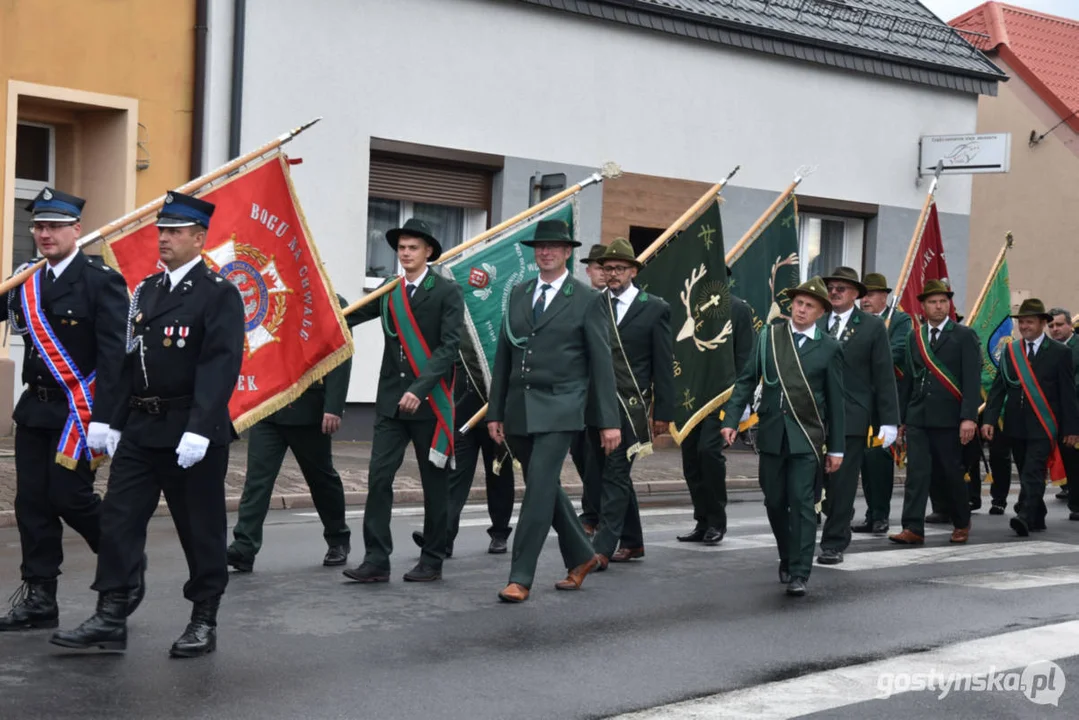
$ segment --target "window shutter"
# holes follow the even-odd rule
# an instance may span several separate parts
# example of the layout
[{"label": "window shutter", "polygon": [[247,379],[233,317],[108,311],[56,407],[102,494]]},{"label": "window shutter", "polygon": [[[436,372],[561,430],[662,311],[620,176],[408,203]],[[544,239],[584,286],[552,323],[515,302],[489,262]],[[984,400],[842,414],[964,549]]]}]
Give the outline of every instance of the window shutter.
[{"label": "window shutter", "polygon": [[460,207],[486,209],[490,206],[491,190],[491,175],[487,171],[465,167],[455,167],[389,157],[373,155],[370,162],[369,196],[382,198]]}]

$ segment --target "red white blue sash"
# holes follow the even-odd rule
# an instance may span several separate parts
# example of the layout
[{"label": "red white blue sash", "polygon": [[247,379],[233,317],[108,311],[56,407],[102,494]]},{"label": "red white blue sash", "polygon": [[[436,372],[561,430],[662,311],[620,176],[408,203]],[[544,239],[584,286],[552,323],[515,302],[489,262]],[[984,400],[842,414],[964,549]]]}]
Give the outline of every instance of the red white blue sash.
[{"label": "red white blue sash", "polygon": [[104,459],[102,454],[90,451],[86,443],[87,429],[91,418],[95,385],[96,370],[84,378],[56,336],[46,317],[40,302],[41,292],[41,279],[46,269],[42,268],[23,284],[21,290],[21,299],[29,334],[38,353],[58,383],[65,391],[69,408],[69,415],[61,436],[55,462],[72,470],[82,458],[89,461],[94,468]]}]

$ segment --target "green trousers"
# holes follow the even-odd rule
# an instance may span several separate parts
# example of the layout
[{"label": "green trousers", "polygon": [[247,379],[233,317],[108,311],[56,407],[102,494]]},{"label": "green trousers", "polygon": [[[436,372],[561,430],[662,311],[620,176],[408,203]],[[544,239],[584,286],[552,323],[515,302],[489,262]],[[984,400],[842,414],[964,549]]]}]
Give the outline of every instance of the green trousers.
[{"label": "green trousers", "polygon": [[712,527],[725,532],[727,523],[726,514],[727,493],[726,488],[726,459],[722,452],[724,444],[721,434],[722,424],[718,418],[710,416],[698,424],[682,442],[681,449],[683,472],[694,509],[694,517],[698,530]]},{"label": "green trousers", "polygon": [[593,456],[601,482],[601,496],[598,528],[592,542],[595,552],[610,557],[620,545],[627,548],[643,548],[643,531],[641,525],[638,499],[635,492],[631,475],[633,460],[627,457],[627,449],[637,442],[631,425],[623,418],[622,429],[622,441],[618,448],[608,456],[603,453],[597,431],[594,436],[592,446]]},{"label": "green trousers", "polygon": [[507,441],[513,454],[520,462],[524,471],[525,492],[522,501],[513,547],[509,581],[531,589],[538,560],[549,531],[553,527],[557,534],[560,549],[565,567],[571,569],[587,562],[595,554],[571,502],[560,484],[560,472],[574,436],[574,432],[554,432],[522,436],[508,436]]},{"label": "green trousers", "polygon": [[759,457],[759,472],[761,489],[764,493],[767,516],[776,541],[781,566],[789,570],[792,577],[810,578],[816,535],[816,514],[814,510],[814,488],[819,465],[815,456],[811,454],[785,454],[775,455],[762,452]]},{"label": "green trousers", "polygon": [[838,472],[826,475],[824,483],[825,492],[822,510],[826,518],[822,528],[821,549],[826,550],[845,551],[850,544],[852,535],[851,526],[854,516],[854,505],[857,492],[858,480],[867,443],[865,434],[846,436],[843,462]]},{"label": "green trousers", "polygon": [[285,425],[263,420],[250,428],[247,458],[247,472],[238,512],[238,519],[233,531],[235,547],[242,553],[253,558],[262,546],[263,526],[270,504],[273,488],[287,450],[291,450],[299,465],[324,529],[324,537],[328,545],[350,545],[350,530],[345,521],[345,500],[341,479],[333,465],[331,437],[323,433],[320,425]]},{"label": "green trousers", "polygon": [[861,465],[863,492],[867,507],[865,521],[870,524],[878,521],[889,522],[891,501],[893,497],[895,462],[890,450],[879,447],[866,449]]},{"label": "green trousers", "polygon": [[408,444],[413,444],[420,471],[424,500],[424,546],[421,551],[421,562],[435,568],[441,568],[447,545],[447,530],[449,505],[448,468],[438,468],[430,462],[429,455],[436,426],[436,420],[414,420],[380,415],[375,422],[363,527],[365,550],[365,561],[387,572],[390,568],[390,557],[393,547],[390,523],[392,513],[394,476],[402,464]]}]

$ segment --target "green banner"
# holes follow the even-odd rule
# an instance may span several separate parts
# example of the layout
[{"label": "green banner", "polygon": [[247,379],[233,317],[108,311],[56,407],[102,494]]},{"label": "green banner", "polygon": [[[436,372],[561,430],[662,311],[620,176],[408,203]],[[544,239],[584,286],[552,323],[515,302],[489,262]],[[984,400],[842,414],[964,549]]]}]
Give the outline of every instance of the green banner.
[{"label": "green banner", "polygon": [[1011,342],[1013,329],[1010,314],[1011,301],[1009,275],[1007,259],[1005,257],[992,271],[984,296],[974,315],[968,319],[967,324],[978,335],[982,349],[982,363],[981,382],[983,393],[987,394],[996,376],[1003,351],[1007,344]]},{"label": "green banner", "polygon": [[665,299],[671,305],[671,326],[674,333],[675,419],[671,426],[672,437],[679,443],[703,419],[710,414],[717,415],[735,381],[732,328],[730,318],[730,292],[727,280],[719,202],[715,202],[691,224],[648,260],[637,278],[641,289]]},{"label": "green banner", "polygon": [[769,318],[777,315],[790,316],[790,300],[780,294],[786,289],[797,286],[800,281],[798,260],[799,256],[796,201],[792,198],[749,244],[743,253],[732,265],[732,277],[731,290],[733,294],[747,301],[753,310],[755,330],[759,330]]},{"label": "green banner", "polygon": [[[557,219],[568,223],[572,237],[576,237],[576,195],[488,240],[480,246],[448,261],[441,265],[443,274],[450,274],[464,291],[466,333],[462,336],[461,355],[471,374],[482,376],[485,392],[489,387],[503,314],[513,286],[537,276],[538,270],[532,249],[519,243],[534,236],[536,223],[542,220]],[[575,256],[570,259],[572,272]]]}]

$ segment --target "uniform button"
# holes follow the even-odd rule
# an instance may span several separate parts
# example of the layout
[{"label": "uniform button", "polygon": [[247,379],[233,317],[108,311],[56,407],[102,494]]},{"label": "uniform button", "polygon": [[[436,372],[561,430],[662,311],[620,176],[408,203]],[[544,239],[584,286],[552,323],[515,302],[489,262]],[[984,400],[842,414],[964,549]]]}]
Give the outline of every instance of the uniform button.
[{"label": "uniform button", "polygon": [[525,368],[525,372],[530,372],[530,368]]},{"label": "uniform button", "polygon": [[399,376],[403,378],[406,377],[406,373],[402,372],[399,374],[401,375]]},{"label": "uniform button", "polygon": [[528,390],[530,389],[530,385],[526,385],[526,388],[524,389]]},{"label": "uniform button", "polygon": [[527,353],[529,355],[533,354],[533,352],[532,350],[528,350]]}]

